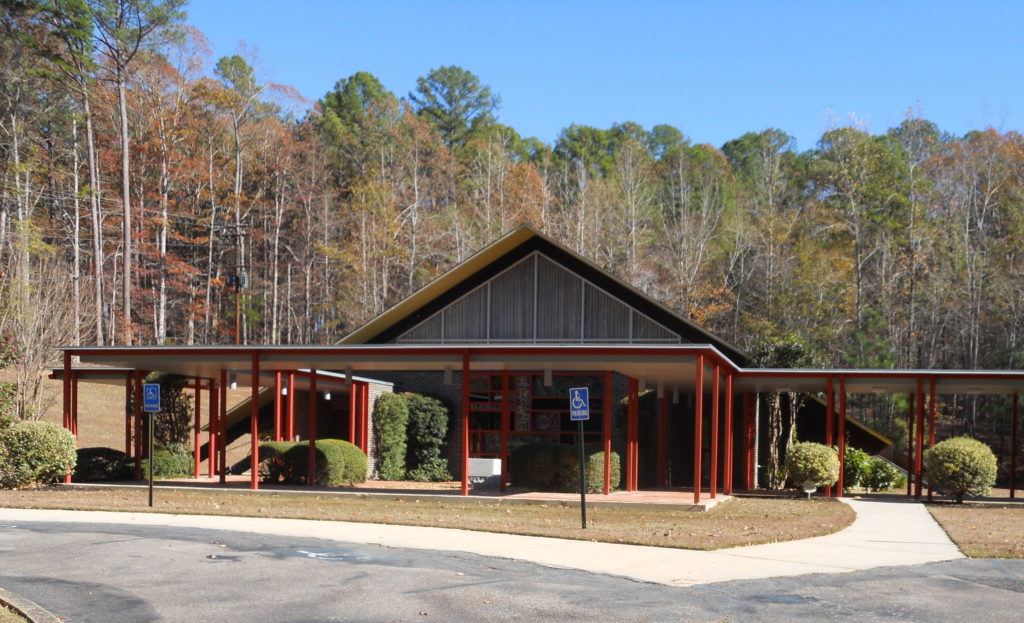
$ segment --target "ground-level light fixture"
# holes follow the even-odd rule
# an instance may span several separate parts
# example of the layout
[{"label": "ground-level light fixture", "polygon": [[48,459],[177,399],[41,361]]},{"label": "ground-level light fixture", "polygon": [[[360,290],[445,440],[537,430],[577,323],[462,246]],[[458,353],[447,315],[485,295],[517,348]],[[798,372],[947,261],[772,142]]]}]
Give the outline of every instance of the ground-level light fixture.
[{"label": "ground-level light fixture", "polygon": [[451,366],[447,366],[444,368],[444,372],[443,381],[444,385],[449,386],[453,384],[453,379],[452,370]]},{"label": "ground-level light fixture", "polygon": [[229,379],[229,386],[232,390],[237,389],[237,376],[235,373],[231,373]]},{"label": "ground-level light fixture", "polygon": [[326,391],[324,395],[324,399],[327,401],[331,401],[332,396],[330,391]]},{"label": "ground-level light fixture", "polygon": [[551,369],[545,369],[543,375],[543,382],[544,386],[548,387],[552,386],[553,382],[552,377],[552,373]]},{"label": "ground-level light fixture", "polygon": [[283,396],[287,396],[288,394],[288,388],[289,387],[286,386],[282,387],[281,393]]}]

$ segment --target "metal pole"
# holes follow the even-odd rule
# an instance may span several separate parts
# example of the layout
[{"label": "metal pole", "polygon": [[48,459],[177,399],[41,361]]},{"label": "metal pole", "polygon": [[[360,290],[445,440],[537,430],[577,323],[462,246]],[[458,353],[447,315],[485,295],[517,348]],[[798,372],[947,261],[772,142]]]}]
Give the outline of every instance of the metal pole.
[{"label": "metal pole", "polygon": [[154,432],[154,412],[148,412],[148,500],[149,507],[153,507],[153,487],[154,479],[153,454]]},{"label": "metal pole", "polygon": [[586,497],[585,493],[586,489],[585,462],[584,435],[583,420],[578,420],[578,441],[580,458],[579,463],[580,489],[581,524],[583,529],[587,529],[586,508]]}]

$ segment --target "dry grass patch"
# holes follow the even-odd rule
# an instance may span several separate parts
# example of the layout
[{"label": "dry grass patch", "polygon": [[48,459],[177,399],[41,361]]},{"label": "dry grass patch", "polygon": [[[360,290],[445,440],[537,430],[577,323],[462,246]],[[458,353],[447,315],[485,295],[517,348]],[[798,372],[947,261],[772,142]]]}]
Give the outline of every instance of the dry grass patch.
[{"label": "dry grass patch", "polygon": [[972,557],[997,558],[1024,558],[1024,505],[1004,506],[989,504],[966,503],[961,505],[951,504],[929,504],[927,508],[965,555]]},{"label": "dry grass patch", "polygon": [[27,619],[26,619],[16,612],[10,609],[0,602],[0,623],[28,623]]},{"label": "dry grass patch", "polygon": [[[799,539],[832,533],[850,525],[855,515],[847,505],[833,502],[767,498],[736,498],[704,513],[662,509],[653,510],[588,507],[588,530],[580,530],[579,509],[538,503],[530,505],[439,501],[408,501],[387,497],[293,496],[270,493],[218,492],[156,490],[154,511],[168,513],[275,517],[445,527],[493,532],[694,549],[713,549]],[[73,490],[47,489],[0,492],[0,506],[9,507],[149,512],[145,489],[93,489]]]}]

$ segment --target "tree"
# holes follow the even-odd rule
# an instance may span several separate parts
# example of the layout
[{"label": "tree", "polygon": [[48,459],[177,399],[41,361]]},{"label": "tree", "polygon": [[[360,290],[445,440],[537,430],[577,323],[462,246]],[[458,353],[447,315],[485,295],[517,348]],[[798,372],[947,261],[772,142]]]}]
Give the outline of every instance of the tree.
[{"label": "tree", "polygon": [[123,236],[122,341],[129,345],[133,343],[132,310],[132,248],[130,158],[130,142],[126,89],[128,68],[144,44],[149,43],[154,34],[184,19],[185,13],[180,9],[188,0],[87,0],[93,13],[97,46],[107,63],[104,67],[117,90],[120,148],[122,219]]},{"label": "tree", "polygon": [[418,78],[416,90],[407,95],[416,113],[425,118],[438,128],[445,143],[449,148],[457,150],[465,145],[469,139],[484,127],[494,122],[496,113],[500,104],[500,97],[492,93],[489,86],[481,85],[479,78],[471,72],[457,66],[442,66],[429,72],[427,76]]}]

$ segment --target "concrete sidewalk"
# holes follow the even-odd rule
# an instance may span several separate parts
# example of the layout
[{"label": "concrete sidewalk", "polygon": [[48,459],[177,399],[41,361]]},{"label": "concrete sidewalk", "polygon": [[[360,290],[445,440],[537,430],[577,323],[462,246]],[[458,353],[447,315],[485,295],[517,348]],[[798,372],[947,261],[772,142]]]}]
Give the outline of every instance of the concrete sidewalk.
[{"label": "concrete sidewalk", "polygon": [[915,502],[844,499],[858,513],[853,525],[835,534],[797,541],[736,548],[710,552],[488,533],[452,529],[305,520],[88,511],[67,511],[0,508],[0,521],[15,524],[29,522],[61,522],[186,527],[304,537],[405,548],[465,552],[626,577],[641,581],[681,586],[814,573],[843,573],[880,567],[917,564],[964,558],[960,552],[921,504]]}]

